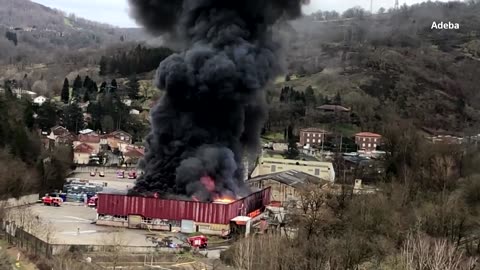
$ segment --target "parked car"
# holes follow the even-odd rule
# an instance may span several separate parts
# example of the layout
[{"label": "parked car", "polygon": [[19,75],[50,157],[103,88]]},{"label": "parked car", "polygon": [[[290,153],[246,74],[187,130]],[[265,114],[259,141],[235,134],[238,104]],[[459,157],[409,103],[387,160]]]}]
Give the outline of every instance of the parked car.
[{"label": "parked car", "polygon": [[95,177],[96,176],[96,172],[95,171],[91,171],[90,174],[91,177]]},{"label": "parked car", "polygon": [[105,171],[104,173],[103,171],[99,173],[100,178],[101,177],[105,177]]},{"label": "parked car", "polygon": [[125,177],[125,171],[117,171],[117,178],[122,179],[126,178]]}]

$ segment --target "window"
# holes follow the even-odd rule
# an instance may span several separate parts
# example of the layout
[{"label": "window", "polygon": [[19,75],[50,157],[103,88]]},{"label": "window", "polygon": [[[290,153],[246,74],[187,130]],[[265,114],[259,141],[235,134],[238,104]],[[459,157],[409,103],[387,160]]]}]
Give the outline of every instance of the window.
[{"label": "window", "polygon": [[369,142],[368,147],[371,147],[371,144]]},{"label": "window", "polygon": [[377,139],[375,137],[374,142],[377,142]]},{"label": "window", "polygon": [[271,168],[271,172],[276,172],[276,165],[272,165]]},{"label": "window", "polygon": [[366,138],[363,138],[364,143],[366,140]]},{"label": "window", "polygon": [[316,139],[313,139],[312,142],[315,143],[316,143]]},{"label": "window", "polygon": [[364,144],[363,142],[362,147],[365,147],[365,143]]},{"label": "window", "polygon": [[377,144],[374,144],[375,149],[377,146]]},{"label": "window", "polygon": [[320,175],[320,169],[317,169],[316,167],[315,171],[315,175],[318,176]]},{"label": "window", "polygon": [[307,143],[311,142],[310,141],[310,139],[307,139]]}]

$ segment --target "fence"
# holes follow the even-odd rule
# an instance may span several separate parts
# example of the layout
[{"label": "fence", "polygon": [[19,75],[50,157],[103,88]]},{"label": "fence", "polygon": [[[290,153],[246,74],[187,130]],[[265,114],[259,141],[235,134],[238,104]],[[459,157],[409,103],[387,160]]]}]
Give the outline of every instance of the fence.
[{"label": "fence", "polygon": [[166,254],[179,252],[182,250],[167,248],[162,248],[151,246],[121,246],[121,247],[110,245],[86,245],[64,244],[50,244],[27,232],[18,226],[14,222],[4,221],[3,220],[1,228],[7,242],[18,247],[23,250],[32,255],[48,258],[68,252],[78,252],[83,254],[88,253],[108,253],[114,250],[119,251],[120,249],[123,254],[139,254],[162,253]]},{"label": "fence", "polygon": [[16,246],[24,250],[28,253],[32,255],[38,256],[42,256],[47,258],[51,258],[53,249],[52,245],[47,243],[44,241],[25,231],[21,228],[16,226],[14,222],[3,221],[2,226],[2,230],[8,243]]}]

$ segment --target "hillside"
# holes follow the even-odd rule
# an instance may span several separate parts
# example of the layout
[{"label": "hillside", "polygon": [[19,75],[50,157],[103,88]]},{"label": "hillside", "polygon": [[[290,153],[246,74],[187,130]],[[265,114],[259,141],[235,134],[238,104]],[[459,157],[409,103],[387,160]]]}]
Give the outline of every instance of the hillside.
[{"label": "hillside", "polygon": [[100,48],[107,45],[123,42],[144,40],[148,39],[141,29],[130,29],[118,28],[108,25],[94,22],[72,16],[68,16],[64,13],[27,0],[0,0],[0,64],[14,64],[18,63],[27,64],[45,62],[52,62],[53,56],[57,57],[67,55],[72,52]]},{"label": "hillside", "polygon": [[[304,91],[311,85],[316,97],[316,105],[324,105],[326,98],[332,100],[337,94],[341,97],[342,105],[352,108],[354,113],[353,122],[362,129],[372,129],[381,131],[385,124],[400,120],[411,120],[419,128],[465,133],[478,132],[480,125],[480,95],[478,88],[480,77],[476,76],[480,66],[480,3],[434,3],[430,2],[403,8],[392,13],[379,16],[358,18],[353,20],[333,22],[318,21],[308,18],[295,22],[288,32],[290,42],[289,59],[289,71],[293,76],[289,76],[289,81],[279,80],[270,92],[270,99],[275,117],[271,132],[275,130],[275,123],[290,122],[299,127],[310,125],[328,125],[332,118],[319,123],[318,116],[310,110],[300,114],[300,118],[292,117],[285,113],[283,119],[277,112],[286,106],[279,101],[281,88],[292,87],[297,91]],[[445,22],[451,21],[460,24],[460,30],[442,30],[430,29],[433,21],[440,22],[439,18]]]}]

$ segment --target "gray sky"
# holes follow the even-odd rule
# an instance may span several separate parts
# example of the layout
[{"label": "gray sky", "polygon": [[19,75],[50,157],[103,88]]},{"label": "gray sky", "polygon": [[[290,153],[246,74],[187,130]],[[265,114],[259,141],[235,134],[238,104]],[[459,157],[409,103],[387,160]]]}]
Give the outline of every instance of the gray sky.
[{"label": "gray sky", "polygon": [[[78,16],[91,20],[106,23],[117,26],[124,27],[133,27],[137,24],[128,16],[128,7],[127,0],[32,0],[50,7],[59,9],[69,13],[74,13]],[[370,0],[311,0],[311,4],[304,9],[307,14],[317,10],[336,10],[341,12],[348,8],[355,6],[361,6],[366,9],[370,9]],[[388,8],[393,6],[396,0],[373,0],[373,10],[375,11],[382,7]],[[422,2],[422,0],[399,0],[400,6],[404,3],[410,4]]]}]

